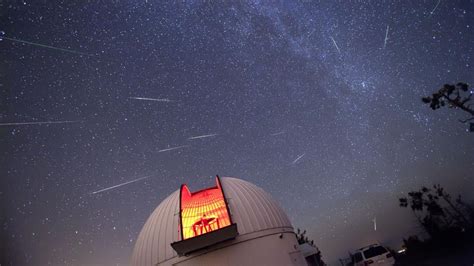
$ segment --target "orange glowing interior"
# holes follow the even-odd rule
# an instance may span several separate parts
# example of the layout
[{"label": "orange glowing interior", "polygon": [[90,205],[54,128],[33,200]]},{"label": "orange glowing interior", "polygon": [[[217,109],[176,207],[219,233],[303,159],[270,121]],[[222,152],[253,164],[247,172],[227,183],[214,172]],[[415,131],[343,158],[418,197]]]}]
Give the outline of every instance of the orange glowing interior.
[{"label": "orange glowing interior", "polygon": [[181,216],[182,236],[182,240],[188,239],[200,235],[225,227],[230,225],[231,221],[219,180],[216,179],[217,186],[191,193],[186,185],[181,186]]}]

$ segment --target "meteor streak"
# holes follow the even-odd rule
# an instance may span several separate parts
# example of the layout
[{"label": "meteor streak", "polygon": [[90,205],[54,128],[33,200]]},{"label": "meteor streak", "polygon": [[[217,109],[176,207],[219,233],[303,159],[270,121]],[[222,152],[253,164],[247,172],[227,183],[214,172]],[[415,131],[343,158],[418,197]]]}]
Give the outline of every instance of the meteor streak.
[{"label": "meteor streak", "polygon": [[27,125],[36,125],[51,124],[55,124],[72,123],[76,123],[81,121],[43,121],[41,122],[20,122],[4,123],[0,123],[0,126],[10,126]]},{"label": "meteor streak", "polygon": [[340,55],[341,52],[336,42],[332,36],[330,36],[330,37],[338,52]]},{"label": "meteor streak", "polygon": [[385,49],[387,42],[388,38],[389,26],[387,25],[385,37],[384,42],[384,49]]},{"label": "meteor streak", "polygon": [[432,11],[430,13],[429,17],[431,17],[434,13],[434,12],[437,8],[441,1],[442,0],[438,0],[437,4],[436,5]]},{"label": "meteor streak", "polygon": [[299,161],[299,160],[305,156],[305,153],[304,153],[300,155],[291,163],[294,164]]},{"label": "meteor streak", "polygon": [[270,134],[272,136],[277,136],[283,134],[285,134],[285,131],[282,131],[278,132]]},{"label": "meteor streak", "polygon": [[178,149],[183,149],[181,148],[189,147],[189,145],[183,145],[181,146],[174,147],[170,148],[164,149],[158,151],[159,153],[163,152],[170,151]]},{"label": "meteor streak", "polygon": [[97,194],[106,191],[114,189],[131,183],[137,182],[144,179],[151,177],[153,175],[143,177],[133,180],[129,181],[116,185],[109,187],[96,191],[95,191],[90,194]]},{"label": "meteor streak", "polygon": [[188,140],[200,139],[205,138],[217,136],[219,134],[207,134],[209,135],[204,135],[196,136],[188,138]]},{"label": "meteor streak", "polygon": [[2,36],[1,39],[4,39],[16,42],[27,44],[41,47],[51,49],[57,50],[70,53],[81,55],[92,56],[94,55],[90,54],[73,50],[66,49],[52,46],[38,43],[13,38]]},{"label": "meteor streak", "polygon": [[137,97],[129,97],[130,99],[139,100],[151,101],[162,102],[173,102],[169,99],[165,98],[153,98]]}]

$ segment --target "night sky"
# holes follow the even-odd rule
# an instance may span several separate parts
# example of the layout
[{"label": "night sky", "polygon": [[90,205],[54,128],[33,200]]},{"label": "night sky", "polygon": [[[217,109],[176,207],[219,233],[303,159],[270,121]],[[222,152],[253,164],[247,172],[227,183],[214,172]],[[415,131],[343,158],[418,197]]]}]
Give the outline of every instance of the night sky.
[{"label": "night sky", "polygon": [[[280,203],[296,227],[307,229],[327,262],[334,262],[351,250],[377,241],[398,248],[403,236],[421,232],[411,211],[398,207],[398,197],[423,185],[441,184],[452,194],[460,193],[472,201],[474,185],[474,136],[459,120],[467,117],[462,111],[445,108],[433,112],[420,98],[429,95],[446,83],[474,82],[474,1],[325,1],[186,2],[130,1],[18,1],[0,1],[0,147],[0,203],[2,259],[15,265],[126,265],[141,227],[154,209],[165,197],[185,183],[195,190],[213,185],[215,175],[239,177],[262,187]],[[373,227],[374,216],[377,220],[377,232]]]}]

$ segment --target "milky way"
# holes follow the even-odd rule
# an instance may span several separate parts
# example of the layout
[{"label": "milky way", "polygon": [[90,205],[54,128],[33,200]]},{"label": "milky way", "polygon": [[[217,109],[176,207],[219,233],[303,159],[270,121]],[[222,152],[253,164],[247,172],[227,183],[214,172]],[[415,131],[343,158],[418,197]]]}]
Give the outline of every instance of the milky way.
[{"label": "milky way", "polygon": [[[474,137],[458,119],[465,118],[460,111],[448,108],[434,112],[420,100],[445,84],[461,81],[473,84],[474,1],[370,1],[344,1],[220,2],[161,3],[150,1],[48,1],[43,3],[22,1],[0,4],[3,34],[0,43],[0,124],[10,124],[0,127],[0,189],[2,236],[7,258],[3,259],[16,265],[117,265],[127,265],[137,236],[148,216],[161,201],[184,183],[188,183],[193,191],[212,185],[214,175],[239,177],[256,184],[271,194],[287,212],[294,226],[305,229],[321,250],[325,261],[334,262],[351,250],[378,241],[397,249],[403,236],[419,232],[411,212],[398,207],[398,197],[417,186],[441,183],[449,191],[472,198],[474,163]],[[101,193],[90,193],[145,176],[155,173],[153,177]],[[29,121],[78,121],[82,122],[42,125],[20,125]]]}]

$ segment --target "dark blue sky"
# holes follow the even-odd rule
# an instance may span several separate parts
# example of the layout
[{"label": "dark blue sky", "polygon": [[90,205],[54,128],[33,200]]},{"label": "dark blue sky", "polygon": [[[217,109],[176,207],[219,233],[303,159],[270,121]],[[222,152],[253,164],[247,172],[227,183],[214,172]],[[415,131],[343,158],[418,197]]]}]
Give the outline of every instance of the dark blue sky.
[{"label": "dark blue sky", "polygon": [[[419,1],[415,3],[388,1],[211,2],[161,3],[157,1],[23,1],[0,2],[0,30],[5,33],[0,45],[0,124],[29,122],[72,121],[67,123],[0,126],[0,190],[2,233],[9,260],[19,265],[42,265],[127,264],[136,238],[147,217],[166,196],[186,182],[194,190],[211,185],[215,174],[238,177],[253,182],[273,195],[287,212],[295,227],[306,228],[327,261],[333,261],[353,249],[377,241],[397,247],[402,237],[419,231],[410,212],[398,207],[398,197],[422,185],[442,184],[453,194],[461,193],[467,196],[474,187],[474,137],[458,119],[466,117],[461,111],[445,109],[434,112],[420,100],[446,83],[473,82],[474,28],[474,1]],[[94,192],[145,176],[149,178],[98,193]],[[207,138],[188,140],[194,136],[217,134]],[[377,231],[373,231],[373,217],[377,217]],[[179,146],[185,146],[175,150],[159,151]],[[151,101],[137,98],[166,99]]]}]

